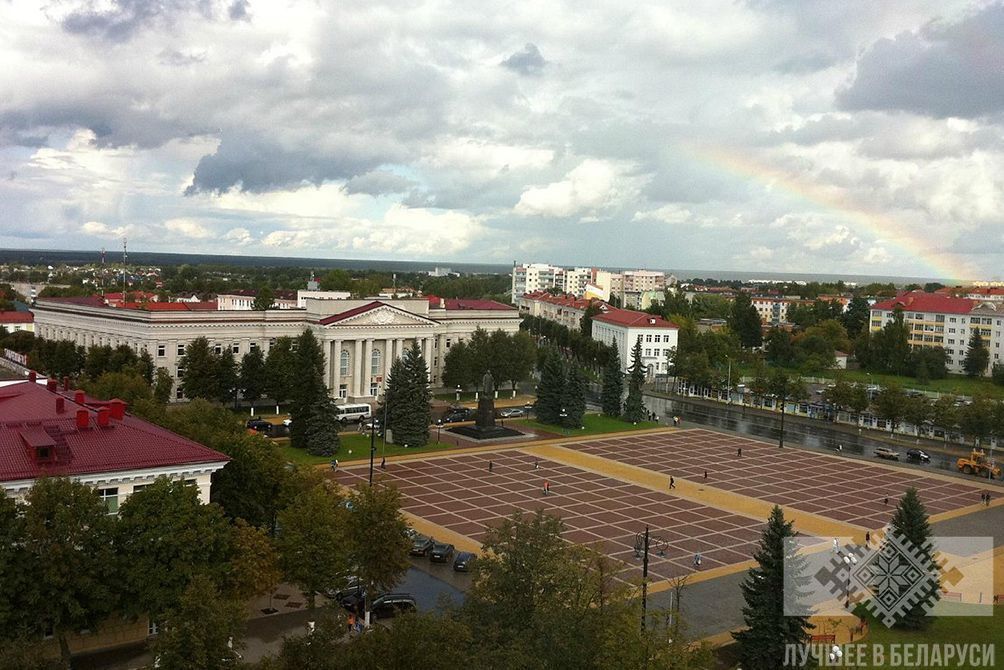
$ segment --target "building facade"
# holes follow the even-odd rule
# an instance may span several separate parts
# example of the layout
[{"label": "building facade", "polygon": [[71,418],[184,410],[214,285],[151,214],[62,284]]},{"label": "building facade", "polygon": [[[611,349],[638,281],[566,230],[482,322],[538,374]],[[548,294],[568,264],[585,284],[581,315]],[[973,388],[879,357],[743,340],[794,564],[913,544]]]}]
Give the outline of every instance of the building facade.
[{"label": "building facade", "polygon": [[[257,292],[253,290],[238,290],[231,293],[219,294],[216,299],[218,309],[225,311],[239,310],[248,311],[252,310],[254,302],[257,296]],[[297,293],[293,291],[275,291],[273,297],[274,309],[294,309],[298,307]]]},{"label": "building facade", "polygon": [[908,332],[908,341],[912,347],[940,347],[945,349],[948,372],[960,374],[964,372],[963,366],[973,330],[978,330],[990,353],[988,366],[983,374],[989,375],[994,364],[1003,361],[1001,344],[1004,339],[1004,304],[997,302],[982,302],[966,298],[915,291],[901,294],[895,298],[875,303],[871,308],[870,330],[874,332],[880,330],[893,319],[896,310],[901,309]]},{"label": "building facade", "polygon": [[555,288],[564,291],[565,283],[565,268],[544,264],[523,264],[521,265],[514,265],[511,280],[511,294],[514,298],[521,295],[551,288]]},{"label": "building facade", "polygon": [[128,309],[112,308],[92,298],[39,299],[35,304],[36,334],[48,340],[69,340],[87,348],[94,345],[126,345],[138,352],[149,351],[156,366],[167,369],[176,382],[183,374],[182,361],[187,344],[199,337],[205,337],[217,354],[228,348],[238,360],[252,349],[258,348],[266,355],[279,337],[295,337],[309,328],[323,345],[326,358],[325,381],[335,400],[372,402],[381,394],[392,363],[413,345],[417,345],[427,360],[433,386],[440,382],[445,354],[452,344],[469,338],[478,328],[516,333],[521,319],[516,309],[493,301],[444,299],[432,296],[427,299],[365,300],[338,300],[306,299],[306,308],[262,311],[233,310],[219,311],[192,309],[186,303],[158,303],[177,307],[168,311],[163,308]]},{"label": "building facade", "polygon": [[2,311],[0,314],[0,328],[4,328],[9,333],[21,331],[34,332],[34,317],[32,312],[28,311]]},{"label": "building facade", "polygon": [[666,374],[668,370],[668,357],[669,351],[676,348],[678,343],[678,329],[676,325],[660,317],[641,312],[619,309],[612,309],[594,317],[592,323],[592,335],[593,339],[616,347],[623,367],[626,371],[632,365],[632,349],[639,340],[642,345],[642,360],[649,377]]}]

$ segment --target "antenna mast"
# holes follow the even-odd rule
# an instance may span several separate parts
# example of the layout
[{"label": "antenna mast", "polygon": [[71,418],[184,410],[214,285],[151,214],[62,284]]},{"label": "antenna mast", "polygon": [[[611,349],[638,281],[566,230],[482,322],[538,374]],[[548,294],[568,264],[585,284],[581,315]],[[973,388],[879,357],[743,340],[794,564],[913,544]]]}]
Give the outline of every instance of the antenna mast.
[{"label": "antenna mast", "polygon": [[124,235],[123,240],[123,258],[122,281],[122,303],[126,302],[126,296],[127,270],[126,266],[127,262],[127,239]]}]

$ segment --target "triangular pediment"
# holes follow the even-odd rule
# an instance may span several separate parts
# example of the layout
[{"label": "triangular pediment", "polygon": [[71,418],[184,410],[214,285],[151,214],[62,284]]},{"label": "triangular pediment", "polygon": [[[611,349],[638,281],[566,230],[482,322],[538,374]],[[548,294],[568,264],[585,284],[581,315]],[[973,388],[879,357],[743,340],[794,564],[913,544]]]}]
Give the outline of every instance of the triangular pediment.
[{"label": "triangular pediment", "polygon": [[382,303],[373,303],[363,308],[324,319],[321,323],[328,326],[434,326],[435,322],[421,315],[416,314]]}]

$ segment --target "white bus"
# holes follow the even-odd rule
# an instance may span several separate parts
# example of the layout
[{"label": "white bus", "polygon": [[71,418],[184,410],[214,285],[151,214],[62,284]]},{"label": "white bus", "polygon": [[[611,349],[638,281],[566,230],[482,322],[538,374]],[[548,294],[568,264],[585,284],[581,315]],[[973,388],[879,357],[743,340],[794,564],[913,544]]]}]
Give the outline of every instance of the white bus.
[{"label": "white bus", "polygon": [[358,422],[367,419],[371,417],[371,407],[367,404],[344,404],[336,406],[336,411],[339,421],[342,423]]}]

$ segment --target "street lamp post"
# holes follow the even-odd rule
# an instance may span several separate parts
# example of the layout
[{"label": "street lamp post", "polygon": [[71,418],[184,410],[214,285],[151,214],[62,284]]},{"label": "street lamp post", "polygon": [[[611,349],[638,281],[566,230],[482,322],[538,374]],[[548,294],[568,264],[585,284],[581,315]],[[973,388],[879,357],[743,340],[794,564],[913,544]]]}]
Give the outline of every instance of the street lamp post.
[{"label": "street lamp post", "polygon": [[568,433],[567,432],[566,420],[568,416],[565,408],[562,408],[559,414],[561,421],[563,429],[563,435],[567,437]]},{"label": "street lamp post", "polygon": [[441,442],[442,420],[441,418],[436,420],[437,430],[437,442]]},{"label": "street lamp post", "polygon": [[857,557],[852,554],[845,554],[843,557],[843,561],[847,569],[847,575],[845,583],[845,609],[850,610],[850,583],[852,567],[857,564]]},{"label": "street lamp post", "polygon": [[374,458],[376,450],[375,443],[375,432],[379,420],[375,418],[370,419],[371,427],[370,461],[369,466],[369,486],[372,486],[374,469]]},{"label": "street lamp post", "polygon": [[729,356],[726,356],[728,364],[727,381],[727,390],[726,388],[727,396],[727,404],[731,405],[731,360]]},{"label": "street lamp post", "polygon": [[646,525],[644,533],[640,533],[636,535],[634,546],[634,554],[635,558],[642,558],[642,613],[641,626],[644,631],[646,627],[647,611],[647,583],[649,560],[650,545],[653,540],[657,548],[657,554],[661,557],[665,557],[665,553],[668,546],[668,541],[663,538],[657,536],[653,537],[650,534],[650,527]]},{"label": "street lamp post", "polygon": [[457,385],[456,389],[456,393],[457,395],[456,399],[459,404],[460,401],[461,393],[462,389],[460,385]]}]

